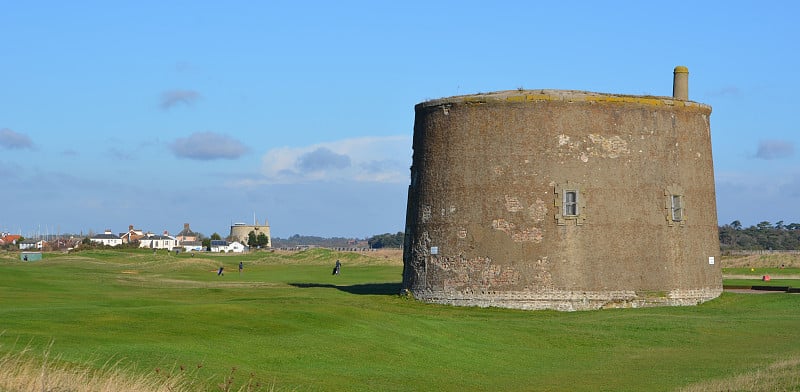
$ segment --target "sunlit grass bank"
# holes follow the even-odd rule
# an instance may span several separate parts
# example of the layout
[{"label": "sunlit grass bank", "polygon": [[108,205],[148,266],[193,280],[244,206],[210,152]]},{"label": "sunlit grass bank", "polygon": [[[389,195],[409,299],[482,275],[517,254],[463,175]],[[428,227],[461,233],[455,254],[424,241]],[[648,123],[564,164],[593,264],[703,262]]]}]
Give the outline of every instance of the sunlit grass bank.
[{"label": "sunlit grass bank", "polygon": [[[145,252],[94,251],[69,255],[46,255],[43,261],[23,263],[11,255],[0,256],[0,321],[0,352],[12,358],[24,349],[35,370],[45,358],[49,368],[81,369],[88,374],[119,369],[123,380],[145,378],[163,382],[164,371],[182,375],[190,390],[367,391],[470,391],[474,390],[555,391],[663,391],[691,388],[755,374],[778,374],[786,368],[795,369],[800,353],[800,296],[792,294],[753,295],[728,293],[702,306],[569,312],[466,308],[425,304],[399,295],[402,266],[398,255],[341,253],[315,250],[293,254],[263,252],[247,255],[174,254]],[[766,378],[776,390],[800,389],[795,377]],[[9,379],[15,366],[0,366],[0,378]],[[336,258],[343,262],[342,275],[330,275]],[[220,265],[225,266],[225,276],[216,276]],[[245,265],[241,274],[237,271],[240,260]]]}]

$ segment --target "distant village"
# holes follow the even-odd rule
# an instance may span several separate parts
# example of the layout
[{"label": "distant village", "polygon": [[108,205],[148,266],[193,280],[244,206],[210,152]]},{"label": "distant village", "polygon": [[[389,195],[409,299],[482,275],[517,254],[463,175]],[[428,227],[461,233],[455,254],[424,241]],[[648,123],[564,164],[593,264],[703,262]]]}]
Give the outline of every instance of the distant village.
[{"label": "distant village", "polygon": [[359,239],[339,237],[328,238],[294,235],[285,239],[271,237],[270,227],[265,218],[263,225],[254,219],[253,224],[239,223],[231,223],[229,236],[225,237],[215,233],[208,237],[192,230],[189,223],[184,223],[182,230],[173,235],[166,230],[159,234],[137,228],[133,225],[128,226],[127,231],[117,232],[107,228],[103,233],[54,235],[33,235],[25,238],[20,234],[0,231],[0,248],[18,250],[25,252],[67,251],[97,247],[130,247],[177,252],[204,252],[241,253],[256,249],[300,250],[317,247],[321,247],[343,251],[361,251],[387,247],[392,248],[401,248],[403,241],[403,232],[394,234],[386,233],[373,236],[367,239]]},{"label": "distant village", "polygon": [[183,230],[173,236],[166,230],[160,234],[142,230],[130,224],[127,231],[116,233],[109,229],[99,234],[91,234],[87,236],[60,236],[45,238],[25,238],[21,235],[4,232],[0,233],[0,247],[14,246],[23,251],[71,250],[82,246],[97,246],[120,247],[124,246],[181,252],[206,251],[228,253],[228,252],[239,253],[247,251],[250,247],[257,248],[272,248],[272,241],[269,224],[259,225],[257,221],[253,224],[237,223],[231,225],[230,235],[224,239],[215,233],[211,238],[203,238],[202,234],[192,231],[189,223],[184,223]]}]

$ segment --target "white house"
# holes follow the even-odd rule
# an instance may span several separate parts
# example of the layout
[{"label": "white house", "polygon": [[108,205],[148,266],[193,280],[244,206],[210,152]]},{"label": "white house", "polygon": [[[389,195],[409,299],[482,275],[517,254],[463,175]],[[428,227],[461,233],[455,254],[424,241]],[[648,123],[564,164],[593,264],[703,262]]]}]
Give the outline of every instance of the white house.
[{"label": "white house", "polygon": [[202,251],[203,249],[202,242],[200,241],[180,241],[180,247],[185,248],[183,249],[187,252],[194,251]]},{"label": "white house", "polygon": [[28,241],[27,239],[20,242],[18,242],[19,248],[20,250],[35,249],[42,249],[43,245],[43,241],[29,240]]},{"label": "white house", "polygon": [[228,242],[224,240],[211,240],[210,243],[210,247],[209,247],[211,252],[227,252]]},{"label": "white house", "polygon": [[228,249],[229,252],[240,253],[244,252],[246,248],[242,243],[235,241],[230,243],[229,242]]},{"label": "white house", "polygon": [[179,245],[179,241],[174,237],[170,236],[166,230],[163,235],[155,235],[151,233],[147,233],[143,238],[139,238],[139,248],[163,249],[171,250]]},{"label": "white house", "polygon": [[225,253],[230,252],[240,253],[244,252],[246,247],[242,244],[235,241],[230,243],[226,241],[222,240],[212,240],[210,244],[210,248],[211,252],[221,252]]},{"label": "white house", "polygon": [[118,235],[112,234],[111,230],[107,230],[102,234],[98,234],[90,238],[90,241],[101,244],[109,246],[115,246],[120,245],[124,242]]}]

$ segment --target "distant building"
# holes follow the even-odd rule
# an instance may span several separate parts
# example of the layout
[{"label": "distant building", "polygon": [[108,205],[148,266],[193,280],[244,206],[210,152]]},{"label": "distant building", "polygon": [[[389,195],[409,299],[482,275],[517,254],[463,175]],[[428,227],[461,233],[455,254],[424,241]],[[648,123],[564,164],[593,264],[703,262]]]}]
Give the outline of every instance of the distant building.
[{"label": "distant building", "polygon": [[176,239],[182,243],[198,241],[200,236],[200,234],[192,231],[189,226],[189,223],[184,223],[184,229],[175,236]]},{"label": "distant building", "polygon": [[107,230],[102,234],[98,234],[90,238],[91,242],[99,243],[108,246],[115,246],[122,245],[123,241],[118,235],[112,234],[111,230]]},{"label": "distant building", "polygon": [[164,249],[172,250],[175,247],[179,245],[178,240],[174,237],[170,236],[166,230],[163,235],[155,235],[151,233],[148,233],[143,237],[139,239],[139,248]]},{"label": "distant building", "polygon": [[223,252],[227,251],[228,243],[227,241],[223,240],[211,240],[210,243],[210,251],[213,252]]},{"label": "distant building", "polygon": [[185,251],[202,251],[203,249],[202,242],[200,241],[179,241],[180,245],[178,246],[183,247]]},{"label": "distant building", "polygon": [[6,233],[5,233],[1,239],[0,237],[0,245],[17,244],[17,241],[22,237],[19,235],[14,235]]},{"label": "distant building", "polygon": [[133,225],[129,225],[129,230],[124,233],[120,233],[119,237],[122,239],[123,243],[132,243],[137,241],[141,238],[145,236],[142,230],[138,229],[135,229]]},{"label": "distant building", "polygon": [[225,253],[229,252],[240,253],[245,252],[246,246],[241,243],[237,241],[230,242],[223,240],[211,240],[210,247],[211,252],[218,252]]},{"label": "distant building", "polygon": [[270,231],[270,227],[265,217],[263,226],[258,224],[257,220],[254,220],[254,225],[249,225],[245,223],[235,223],[231,225],[229,240],[236,241],[250,245],[248,242],[249,233],[253,231],[256,236],[263,233],[268,239],[267,244],[268,249],[272,247],[272,239]]},{"label": "distant building", "polygon": [[246,248],[246,246],[240,242],[234,241],[235,242],[230,242],[228,246],[228,250],[229,252],[240,253],[244,252]]},{"label": "distant building", "polygon": [[26,239],[18,243],[20,250],[35,249],[42,249],[43,245],[44,245],[43,241],[32,240]]}]

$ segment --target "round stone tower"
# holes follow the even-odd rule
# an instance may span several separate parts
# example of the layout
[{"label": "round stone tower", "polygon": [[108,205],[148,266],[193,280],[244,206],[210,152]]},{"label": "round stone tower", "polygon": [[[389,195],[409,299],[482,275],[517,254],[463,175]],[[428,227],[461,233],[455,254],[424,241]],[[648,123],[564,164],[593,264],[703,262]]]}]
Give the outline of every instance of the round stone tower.
[{"label": "round stone tower", "polygon": [[712,107],[688,100],[688,69],[676,66],[673,97],[635,96],[559,90],[514,90],[433,100],[417,104],[405,236],[403,286],[419,300],[441,304],[537,309],[576,310],[663,305],[693,305],[719,296],[722,290],[709,117]]}]

